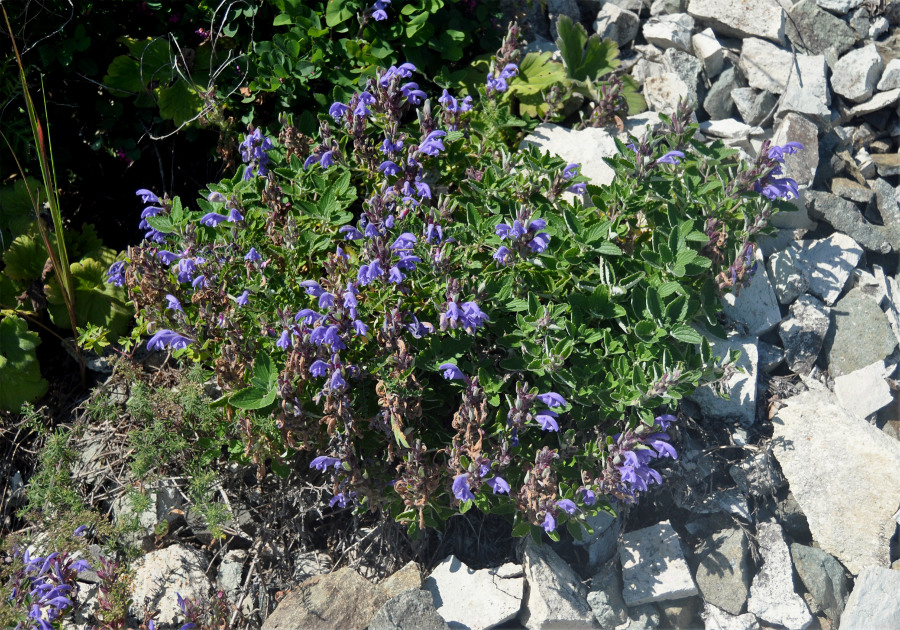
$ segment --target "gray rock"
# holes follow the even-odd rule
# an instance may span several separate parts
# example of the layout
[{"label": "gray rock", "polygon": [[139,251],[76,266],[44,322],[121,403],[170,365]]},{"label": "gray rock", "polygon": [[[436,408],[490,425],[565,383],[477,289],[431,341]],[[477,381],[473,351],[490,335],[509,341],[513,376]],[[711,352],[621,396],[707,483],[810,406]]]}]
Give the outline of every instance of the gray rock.
[{"label": "gray rock", "polygon": [[781,304],[790,304],[798,297],[806,292],[809,287],[809,281],[801,269],[796,263],[795,256],[790,249],[773,253],[767,262],[767,269],[776,297]]},{"label": "gray rock", "polygon": [[816,4],[822,8],[835,13],[843,15],[860,6],[864,0],[816,0]]},{"label": "gray rock", "polygon": [[876,93],[872,98],[849,109],[843,118],[847,120],[851,120],[894,106],[900,99],[900,88],[896,88],[885,92]]},{"label": "gray rock", "polygon": [[620,8],[614,4],[606,3],[602,7],[593,25],[595,32],[605,39],[611,39],[622,47],[636,38],[640,25],[640,19],[637,14]]},{"label": "gray rock", "polygon": [[808,374],[815,363],[821,350],[829,325],[828,308],[812,296],[802,295],[790,306],[790,316],[779,326],[779,334],[785,349],[785,359],[788,366],[792,371],[802,375]]},{"label": "gray rock", "polygon": [[875,164],[879,177],[888,177],[896,175],[900,175],[900,154],[896,153],[888,153],[886,154],[872,154],[871,159]]},{"label": "gray rock", "polygon": [[742,492],[757,497],[773,496],[785,483],[784,478],[777,471],[774,459],[768,451],[756,451],[747,455],[745,459],[729,468],[729,474]]},{"label": "gray rock", "polygon": [[678,74],[671,72],[666,72],[659,76],[646,78],[643,87],[643,94],[649,108],[653,111],[670,114],[675,111],[679,103],[686,98],[690,98],[691,89],[681,78]]},{"label": "gray rock", "polygon": [[862,256],[863,250],[851,237],[836,233],[824,239],[796,241],[791,247],[795,255],[796,264],[802,270],[809,281],[810,292],[819,297],[828,305],[832,305],[841,294],[852,272]]},{"label": "gray rock", "polygon": [[848,23],[849,25],[860,39],[867,38],[869,29],[872,24],[871,16],[867,8],[863,7],[860,7],[855,10],[849,18]]},{"label": "gray rock", "polygon": [[807,519],[800,505],[790,490],[784,500],[780,501],[776,504],[776,516],[778,521],[784,528],[788,535],[795,539],[800,539],[807,540],[812,537]]},{"label": "gray rock", "polygon": [[859,288],[854,288],[835,304],[831,314],[833,322],[824,341],[824,350],[828,359],[829,371],[832,377],[848,374],[888,357],[897,345],[897,339],[894,335],[886,316],[876,302]]},{"label": "gray rock", "polygon": [[704,542],[694,554],[698,564],[695,577],[698,588],[704,601],[734,615],[740,614],[746,603],[749,591],[751,575],[748,560],[748,542],[743,531],[739,529],[731,529],[718,532]]},{"label": "gray rock", "polygon": [[630,607],[628,611],[628,622],[622,626],[619,627],[615,630],[653,630],[659,627],[661,623],[661,617],[656,606],[652,604],[643,604],[634,607]]},{"label": "gray rock", "polygon": [[796,499],[806,517],[814,541],[820,548],[834,556],[856,576],[867,566],[890,566],[890,542],[897,525],[893,518],[900,493],[900,477],[884,472],[900,470],[900,443],[874,426],[847,413],[828,390],[807,392],[789,398],[773,417],[773,451]]},{"label": "gray rock", "polygon": [[603,565],[615,555],[618,538],[621,530],[621,520],[605,512],[601,512],[595,516],[587,516],[587,523],[593,530],[595,534],[589,535],[583,531],[582,541],[573,540],[573,545],[582,548],[586,553],[587,557],[585,561],[587,573],[594,573],[600,570]]},{"label": "gray rock", "polygon": [[732,89],[730,95],[741,117],[748,125],[755,126],[761,124],[767,115],[774,112],[779,96],[770,92],[749,87]]},{"label": "gray rock", "polygon": [[858,38],[857,34],[845,22],[819,7],[812,0],[801,0],[786,11],[789,17],[785,24],[785,31],[788,38],[803,52],[815,55],[823,54],[826,50],[834,49],[839,56],[854,46]]},{"label": "gray rock", "polygon": [[807,202],[805,198],[806,190],[800,190],[800,197],[792,199],[788,202],[796,208],[796,210],[780,210],[771,217],[769,223],[774,227],[779,228],[813,230],[818,227],[818,223],[812,220],[809,215],[807,208]]},{"label": "gray rock", "polygon": [[818,548],[805,546],[795,543],[790,546],[793,563],[804,585],[820,609],[837,628],[840,624],[840,619],[850,593],[851,585],[843,566],[832,556]]},{"label": "gray rock", "polygon": [[498,569],[473,570],[451,554],[439,564],[425,581],[423,590],[430,592],[437,612],[451,627],[460,629],[485,630],[513,619],[519,612],[524,592],[524,577],[503,577],[505,566]]},{"label": "gray rock", "polygon": [[811,218],[818,220],[824,220],[840,232],[850,237],[865,249],[883,254],[890,253],[893,249],[891,245],[888,230],[882,226],[873,225],[867,221],[854,203],[836,196],[830,193],[818,191],[805,191],[804,195],[809,204],[808,208]]},{"label": "gray rock", "polygon": [[818,138],[818,127],[800,114],[788,113],[783,118],[777,128],[773,138],[773,144],[783,145],[790,141],[799,142],[805,149],[784,156],[784,164],[782,168],[784,175],[795,180],[799,186],[806,186],[812,184],[817,170],[819,161]]},{"label": "gray rock", "polygon": [[642,57],[635,63],[631,71],[632,78],[642,87],[645,82],[648,77],[657,77],[663,75],[666,71],[665,67],[660,63],[651,61]]},{"label": "gray rock", "polygon": [[[650,4],[649,0],[606,0],[606,4],[614,4],[622,9],[627,10],[640,15]],[[602,1],[597,3],[602,4]]]},{"label": "gray rock", "polygon": [[826,61],[824,56],[797,55],[787,82],[781,104],[775,118],[780,118],[789,112],[801,114],[808,116],[822,125],[830,123],[831,117],[831,93],[827,79]]},{"label": "gray rock", "polygon": [[873,94],[884,67],[882,60],[874,44],[850,51],[838,60],[833,69],[831,80],[832,89],[838,94],[855,103],[860,103],[870,98]]},{"label": "gray rock", "polygon": [[236,604],[241,590],[243,566],[247,556],[247,552],[243,550],[231,550],[224,556],[217,573],[217,586],[225,592],[229,600]]},{"label": "gray rock", "polygon": [[526,540],[523,552],[523,564],[526,578],[529,586],[518,619],[528,630],[540,630],[553,627],[578,628],[593,628],[593,612],[586,599],[588,591],[576,573],[547,545],[537,545],[530,537]]},{"label": "gray rock", "polygon": [[684,13],[687,6],[687,0],[654,0],[650,7],[650,16]]},{"label": "gray rock", "polygon": [[900,88],[900,58],[896,58],[888,62],[883,71],[881,78],[875,88],[879,91],[888,91]]},{"label": "gray rock", "polygon": [[900,627],[900,599],[896,596],[900,589],[900,572],[879,567],[867,567],[859,575],[842,616],[841,630],[866,630],[896,628]]},{"label": "gray rock", "polygon": [[693,596],[699,593],[692,578],[677,534],[668,521],[626,534],[620,546],[620,553],[623,571],[623,598],[628,606],[632,606]]},{"label": "gray rock", "polygon": [[840,177],[832,179],[831,190],[833,194],[845,199],[867,206],[874,203],[875,199],[875,192],[867,187],[860,184],[852,180]]},{"label": "gray rock", "polygon": [[381,607],[369,625],[369,630],[449,630],[449,626],[438,613],[435,608],[432,596],[429,592],[421,590],[407,590],[391,599]]},{"label": "gray rock", "polygon": [[[868,182],[876,197],[876,203],[877,209],[885,225],[891,229],[893,234],[900,232],[900,205],[897,200],[895,189],[887,182],[881,178]],[[895,235],[892,243],[897,250],[900,242]]]},{"label": "gray rock", "polygon": [[784,93],[789,78],[792,74],[793,59],[791,53],[767,41],[756,38],[743,39],[739,64],[750,86],[778,94]]},{"label": "gray rock", "polygon": [[716,32],[721,35],[743,38],[756,37],[767,39],[776,42],[783,42],[785,35],[785,13],[775,0],[761,0],[751,3],[746,3],[739,0],[690,0],[687,12],[702,23],[713,27]]},{"label": "gray rock", "polygon": [[711,383],[697,388],[689,398],[699,405],[705,418],[710,419],[733,419],[745,425],[754,424],[756,414],[756,396],[758,373],[758,352],[756,347],[757,337],[733,335],[724,340],[708,337],[712,348],[713,356],[724,357],[732,350],[739,350],[741,355],[734,366],[735,370],[725,382],[719,386],[725,388],[729,395],[729,400],[720,397]]},{"label": "gray rock", "polygon": [[689,629],[695,627],[695,619],[699,609],[702,599],[695,597],[678,600],[673,600],[659,603],[657,607],[668,622],[671,627],[678,629]]},{"label": "gray rock", "polygon": [[757,524],[757,539],[763,562],[760,570],[753,580],[747,605],[748,611],[763,621],[784,626],[790,630],[803,630],[811,625],[814,619],[803,599],[794,592],[792,565],[789,549],[784,539],[782,528],[777,523],[761,522]]},{"label": "gray rock", "polygon": [[754,253],[758,271],[751,276],[749,285],[742,289],[736,296],[734,292],[727,293],[722,297],[724,313],[733,320],[743,323],[750,335],[761,336],[773,329],[779,324],[782,318],[774,290],[768,276],[765,272],[765,264],[762,253],[757,249]]},{"label": "gray rock", "polygon": [[177,596],[194,599],[207,598],[214,587],[204,572],[209,562],[206,555],[197,550],[180,544],[176,544],[160,550],[150,552],[138,559],[132,567],[134,574],[129,595],[133,603],[129,611],[132,616],[142,617],[144,603],[147,602],[149,610],[159,610],[156,623],[170,625],[183,619],[183,614],[178,605]]},{"label": "gray rock", "polygon": [[693,103],[699,103],[698,98],[701,74],[703,70],[703,66],[701,62],[692,55],[674,48],[670,48],[665,51],[663,55],[663,64],[667,71],[677,74],[688,87],[687,95]]},{"label": "gray rock", "polygon": [[576,0],[547,0],[546,5],[548,18],[549,22],[551,39],[555,41],[558,37],[558,33],[556,29],[556,24],[560,16],[565,15],[572,19],[573,23],[579,23],[581,18],[580,9]]},{"label": "gray rock", "polygon": [[401,593],[410,590],[418,590],[422,588],[423,583],[421,573],[418,566],[413,560],[378,585],[392,597],[395,597]]},{"label": "gray rock", "polygon": [[885,378],[894,368],[886,369],[883,361],[878,361],[870,365],[834,379],[834,392],[840,404],[854,415],[862,419],[866,419],[894,401],[894,397],[890,386]]},{"label": "gray rock", "polygon": [[890,24],[889,20],[884,16],[878,16],[873,21],[868,32],[868,38],[874,40],[879,38],[883,34],[888,31]]},{"label": "gray rock", "polygon": [[702,106],[712,120],[726,119],[731,117],[734,104],[731,96],[732,92],[740,86],[740,77],[734,67],[727,67],[711,85]]},{"label": "gray rock", "polygon": [[707,77],[711,79],[718,75],[722,70],[724,66],[724,49],[717,39],[714,32],[710,27],[692,36],[692,45],[693,53],[702,64]]},{"label": "gray rock", "polygon": [[610,562],[592,578],[590,591],[587,596],[587,601],[593,612],[596,622],[603,628],[611,628],[628,622],[628,612],[622,594],[622,582],[615,562]]},{"label": "gray rock", "polygon": [[748,613],[737,616],[731,615],[707,603],[704,607],[702,615],[705,625],[705,630],[760,630],[760,626],[756,618],[753,614]]},{"label": "gray rock", "polygon": [[770,373],[784,362],[784,350],[781,348],[760,340],[758,344],[759,360],[759,369],[766,373]]},{"label": "gray rock", "polygon": [[694,21],[692,17],[686,14],[675,14],[671,15],[663,15],[651,18],[643,25],[642,30],[645,39],[651,44],[663,49],[674,48],[690,53],[692,49],[691,37],[694,26]]}]

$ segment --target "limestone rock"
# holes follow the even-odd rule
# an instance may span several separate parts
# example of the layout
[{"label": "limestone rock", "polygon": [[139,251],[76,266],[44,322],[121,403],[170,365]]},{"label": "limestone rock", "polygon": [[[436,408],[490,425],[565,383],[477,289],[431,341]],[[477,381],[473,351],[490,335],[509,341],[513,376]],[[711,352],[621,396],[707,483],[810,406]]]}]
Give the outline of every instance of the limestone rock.
[{"label": "limestone rock", "polygon": [[871,159],[875,164],[879,177],[888,177],[896,175],[900,175],[900,154],[896,153],[889,153],[885,154],[875,154],[871,155]]},{"label": "limestone rock", "polygon": [[698,103],[698,98],[701,75],[703,68],[702,63],[692,55],[671,47],[663,53],[663,64],[667,71],[677,74],[689,89],[687,95],[693,103]]},{"label": "limestone rock", "polygon": [[451,554],[442,561],[425,581],[423,589],[430,593],[439,615],[454,629],[484,630],[513,619],[519,612],[524,592],[524,579],[520,577],[501,578],[501,572],[496,569],[472,570]]},{"label": "limestone rock", "polygon": [[791,53],[767,41],[752,37],[743,40],[739,64],[750,86],[778,94],[784,93],[790,75],[793,62]]},{"label": "limestone rock", "polygon": [[804,196],[809,203],[810,216],[814,219],[823,219],[841,233],[850,237],[865,249],[883,254],[889,253],[893,250],[886,228],[868,223],[854,203],[826,192],[816,191],[805,191]]},{"label": "limestone rock", "polygon": [[897,344],[897,339],[894,335],[887,318],[876,302],[857,287],[850,291],[834,305],[832,312],[833,323],[824,342],[824,349],[827,354],[830,374],[834,377],[845,375],[887,358],[893,351]]},{"label": "limestone rock", "polygon": [[865,0],[816,0],[816,4],[822,8],[835,13],[843,15],[860,6]]},{"label": "limestone rock", "polygon": [[587,572],[598,572],[603,565],[615,555],[617,543],[621,527],[621,520],[604,511],[596,515],[587,517],[587,522],[594,532],[591,536],[582,530],[582,540],[573,541],[574,546],[582,548],[586,553],[587,557],[585,561]]},{"label": "limestone rock", "polygon": [[783,98],[776,117],[781,118],[785,114],[791,112],[807,116],[822,125],[830,123],[831,117],[831,92],[827,78],[827,69],[825,57],[821,55],[797,55],[792,71],[787,80]]},{"label": "limestone rock", "polygon": [[743,2],[739,0],[690,0],[687,11],[692,16],[702,23],[712,26],[716,33],[726,36],[743,38],[756,37],[767,39],[776,42],[783,42],[785,35],[785,13],[775,0],[757,0],[753,2]]},{"label": "limestone rock", "polygon": [[735,365],[737,369],[724,384],[728,391],[730,398],[726,400],[718,395],[710,384],[697,388],[689,398],[699,405],[705,418],[712,419],[732,419],[746,425],[754,424],[756,412],[756,394],[758,374],[758,353],[756,345],[757,339],[751,336],[733,335],[724,340],[709,337],[713,355],[719,357],[725,357],[730,350],[739,350],[741,354]]},{"label": "limestone rock", "polygon": [[835,627],[840,626],[840,619],[850,593],[851,584],[842,565],[831,555],[820,549],[793,543],[790,548],[793,563],[804,585],[818,606],[826,615]]},{"label": "limestone rock", "polygon": [[791,247],[798,265],[809,280],[810,292],[819,297],[829,306],[835,302],[842,292],[851,273],[861,258],[863,250],[851,237],[836,233],[824,239],[796,241]]},{"label": "limestone rock", "polygon": [[748,125],[755,126],[761,123],[769,113],[773,112],[778,101],[778,96],[771,92],[750,87],[736,88],[731,91],[731,98],[738,110],[741,117]]},{"label": "limestone rock", "polygon": [[635,39],[640,28],[640,19],[637,14],[623,9],[611,3],[606,3],[602,7],[594,23],[594,30],[601,38],[614,40],[621,47]]},{"label": "limestone rock", "polygon": [[869,630],[879,628],[900,628],[900,600],[896,597],[900,589],[900,572],[879,567],[867,567],[858,577],[843,613],[840,630]]},{"label": "limestone rock", "polygon": [[733,320],[741,322],[746,326],[750,335],[761,336],[776,327],[781,322],[781,313],[774,290],[765,271],[765,264],[762,253],[757,248],[754,254],[758,271],[751,276],[749,286],[742,289],[738,295],[733,292],[726,293],[722,298],[724,311]]},{"label": "limestone rock", "polygon": [[381,607],[369,625],[368,630],[449,630],[449,626],[436,611],[431,594],[426,591],[414,589],[405,591],[391,599]]},{"label": "limestone rock", "polygon": [[900,88],[896,88],[888,91],[876,93],[872,98],[849,109],[844,117],[847,120],[851,120],[894,106],[900,99]]},{"label": "limestone rock", "polygon": [[650,77],[644,80],[643,94],[650,110],[670,114],[675,111],[680,101],[688,97],[691,92],[690,88],[677,73],[666,72],[657,77]]},{"label": "limestone rock", "polygon": [[214,587],[204,572],[209,562],[205,554],[185,545],[177,544],[147,554],[138,559],[133,566],[134,576],[130,595],[132,600],[131,615],[142,617],[143,606],[146,601],[150,610],[160,610],[156,622],[161,625],[175,624],[183,619],[183,614],[177,603],[177,596],[195,599],[208,597]]},{"label": "limestone rock", "polygon": [[705,625],[705,630],[760,630],[760,626],[756,618],[753,614],[748,613],[737,616],[731,615],[707,603],[705,603],[702,615]]},{"label": "limestone rock", "polygon": [[[707,77],[711,79],[718,75],[722,71],[724,64],[724,49],[717,39],[715,34],[711,28],[708,28],[692,36],[692,47],[694,55],[699,59],[702,64]],[[900,83],[900,77],[897,82]]]},{"label": "limestone rock", "polygon": [[809,281],[803,273],[796,262],[794,253],[789,249],[773,253],[767,262],[767,268],[776,297],[781,304],[790,304],[798,297],[806,292],[809,287]]},{"label": "limestone rock", "polygon": [[315,576],[303,582],[285,597],[263,624],[262,630],[293,630],[298,628],[347,629],[362,630],[369,626],[378,611],[391,598],[386,592],[349,568],[343,568],[329,574]]},{"label": "limestone rock", "polygon": [[894,401],[894,397],[888,383],[885,379],[886,372],[884,361],[882,360],[842,376],[835,378],[834,392],[841,405],[850,412],[863,420]]},{"label": "limestone rock", "polygon": [[790,306],[790,316],[783,321],[779,328],[779,335],[784,346],[786,363],[791,370],[802,375],[808,374],[815,363],[821,350],[829,325],[828,309],[812,296],[802,295]]},{"label": "limestone rock", "polygon": [[748,540],[741,529],[730,529],[718,532],[703,543],[695,553],[695,559],[698,563],[695,579],[703,600],[733,615],[740,615],[747,600],[751,576],[748,561]]},{"label": "limestone rock", "polygon": [[593,628],[593,612],[586,599],[588,591],[576,573],[547,545],[538,545],[528,537],[523,550],[523,565],[529,588],[518,619],[528,630],[541,630],[554,627],[576,628]]},{"label": "limestone rock", "polygon": [[864,47],[853,50],[841,57],[834,66],[831,81],[832,89],[838,94],[855,103],[863,102],[871,97],[884,68],[882,59],[873,43]]},{"label": "limestone rock", "polygon": [[731,117],[734,106],[731,93],[741,85],[741,78],[734,67],[727,67],[712,84],[703,102],[703,107],[712,120],[726,119]]},{"label": "limestone rock", "polygon": [[900,88],[900,58],[896,58],[887,63],[883,71],[881,78],[875,88],[879,91],[888,91]]},{"label": "limestone rock", "polygon": [[763,563],[751,586],[747,610],[763,621],[784,626],[790,630],[803,630],[811,625],[814,619],[803,599],[794,592],[791,557],[780,526],[776,523],[760,522],[757,526],[757,538]]},{"label": "limestone rock", "polygon": [[802,0],[787,10],[789,18],[786,22],[785,29],[787,37],[799,48],[805,52],[816,55],[824,54],[828,49],[834,49],[839,56],[854,46],[857,40],[857,36],[847,23],[821,8],[811,0]]},{"label": "limestone rock", "polygon": [[622,584],[616,563],[610,562],[592,578],[590,591],[587,596],[587,601],[593,612],[596,622],[603,628],[613,628],[628,621],[628,612],[622,596]]},{"label": "limestone rock", "polygon": [[816,125],[799,114],[789,113],[782,119],[775,132],[772,144],[783,145],[790,141],[799,142],[804,148],[800,151],[784,156],[784,164],[782,168],[784,175],[795,180],[800,187],[812,184],[818,167],[819,160],[818,137],[818,129]]},{"label": "limestone rock", "polygon": [[692,597],[679,600],[670,600],[657,605],[672,628],[688,630],[695,627],[695,619],[702,600],[696,597]]},{"label": "limestone rock", "polygon": [[676,48],[690,54],[692,50],[691,37],[694,26],[694,21],[692,17],[686,14],[676,14],[672,15],[664,15],[651,18],[643,25],[642,32],[645,39],[651,44],[663,49]]},{"label": "limestone rock", "polygon": [[875,202],[875,193],[869,188],[849,179],[839,177],[832,179],[831,190],[833,194],[848,200],[867,206]]},{"label": "limestone rock", "polygon": [[623,598],[628,606],[671,600],[697,595],[698,591],[689,571],[678,536],[668,520],[662,523],[626,534],[620,546],[620,552],[623,570]]},{"label": "limestone rock", "polygon": [[729,474],[735,482],[741,492],[757,497],[773,496],[786,482],[777,470],[774,459],[768,451],[759,451],[750,453],[740,462],[729,467]]},{"label": "limestone rock", "polygon": [[413,560],[378,585],[392,597],[395,597],[408,590],[417,590],[422,588],[422,577],[418,565]]},{"label": "limestone rock", "polygon": [[890,541],[897,524],[893,519],[900,493],[900,476],[884,473],[900,469],[900,443],[874,426],[847,413],[837,402],[833,395],[826,390],[806,392],[790,398],[773,418],[773,451],[808,522],[814,541],[820,548],[834,556],[856,576],[868,566],[889,567]]}]

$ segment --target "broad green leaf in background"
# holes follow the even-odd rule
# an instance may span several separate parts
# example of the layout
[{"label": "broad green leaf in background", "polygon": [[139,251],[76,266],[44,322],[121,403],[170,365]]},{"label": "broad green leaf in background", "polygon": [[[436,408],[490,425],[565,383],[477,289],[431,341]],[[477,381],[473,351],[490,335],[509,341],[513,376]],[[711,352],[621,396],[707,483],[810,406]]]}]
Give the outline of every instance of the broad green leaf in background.
[{"label": "broad green leaf in background", "polygon": [[38,335],[28,330],[26,321],[16,316],[8,316],[0,319],[0,409],[18,412],[23,403],[35,401],[47,392],[48,382],[41,376],[39,363],[34,350],[40,342]]},{"label": "broad green leaf in background", "polygon": [[29,177],[25,180],[19,179],[12,183],[0,188],[0,252],[4,251],[16,237],[27,232],[29,227],[35,220],[34,209],[29,192],[46,200],[41,184],[34,178]]},{"label": "broad green leaf in background", "polygon": [[[106,272],[109,267],[92,258],[88,258],[70,265],[75,287],[75,312],[78,326],[92,324],[108,328],[111,332],[111,338],[117,338],[126,333],[133,317],[133,310],[126,304],[127,298],[123,288],[107,283]],[[69,316],[56,279],[52,278],[46,288],[49,314],[53,323],[60,328],[68,329],[70,325]],[[109,260],[110,254],[105,252],[104,257]]]},{"label": "broad green leaf in background", "polygon": [[173,84],[159,91],[159,104],[161,117],[166,120],[172,120],[176,126],[180,126],[194,118],[202,109],[203,102],[199,95],[197,88],[180,79]]}]

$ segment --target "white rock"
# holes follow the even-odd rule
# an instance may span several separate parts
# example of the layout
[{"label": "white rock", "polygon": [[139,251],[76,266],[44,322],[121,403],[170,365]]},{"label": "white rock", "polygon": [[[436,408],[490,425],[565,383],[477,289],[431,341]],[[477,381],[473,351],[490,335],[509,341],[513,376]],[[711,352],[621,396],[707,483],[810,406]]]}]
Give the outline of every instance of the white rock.
[{"label": "white rock", "polygon": [[645,9],[645,7],[649,5],[649,2],[644,2],[644,0],[607,0],[607,4],[614,4],[621,8],[635,13],[639,13]]},{"label": "white rock", "polygon": [[819,162],[818,129],[817,125],[801,115],[791,112],[785,114],[779,123],[772,140],[773,145],[784,145],[789,141],[799,142],[804,149],[784,156],[783,175],[795,180],[799,186],[803,187],[811,185],[815,177]]},{"label": "white rock", "polygon": [[631,71],[632,78],[641,86],[645,83],[646,79],[652,77],[660,76],[666,72],[665,67],[660,63],[654,62],[642,57],[636,62]]},{"label": "white rock", "polygon": [[886,17],[882,16],[878,16],[873,20],[868,32],[868,38],[873,40],[876,39],[886,32],[887,32],[890,26],[890,23]]},{"label": "white rock", "polygon": [[864,47],[852,50],[840,58],[834,65],[831,80],[832,89],[838,94],[855,103],[863,102],[871,97],[884,69],[883,62],[874,44],[870,44]]},{"label": "white rock", "polygon": [[900,571],[876,567],[868,567],[859,574],[841,617],[840,630],[869,630],[885,628],[900,628],[900,600],[897,596],[900,591]]},{"label": "white rock", "polygon": [[792,56],[790,52],[771,43],[758,38],[743,39],[739,65],[751,87],[782,95],[786,88],[792,64]]},{"label": "white rock", "polygon": [[704,619],[705,630],[760,630],[760,626],[755,616],[751,613],[747,613],[737,616],[732,615],[718,608],[707,603],[704,603],[704,609],[700,616]]},{"label": "white rock", "polygon": [[858,8],[865,0],[816,0],[816,4],[822,8],[843,15],[854,9]]},{"label": "white rock", "polygon": [[621,530],[621,520],[605,512],[601,512],[594,516],[586,516],[587,523],[593,531],[593,535],[589,535],[582,529],[582,540],[573,540],[573,546],[582,548],[587,554],[586,566],[589,572],[595,572],[615,555],[619,534]]},{"label": "white rock", "polygon": [[623,9],[611,3],[606,3],[602,7],[593,25],[595,32],[605,39],[610,39],[622,46],[634,40],[639,30],[640,24],[640,19],[637,14]]},{"label": "white rock", "polygon": [[855,576],[868,566],[888,567],[890,562],[890,540],[897,526],[893,516],[897,510],[897,498],[900,494],[900,476],[891,473],[900,469],[900,443],[876,427],[846,412],[828,390],[807,392],[790,398],[773,418],[772,448],[793,493],[807,519],[814,541],[820,548],[834,556]]},{"label": "white rock", "polygon": [[750,37],[758,37],[777,42],[783,42],[785,38],[785,12],[775,0],[756,0],[749,2],[742,0],[690,0],[687,11],[692,16],[702,23],[710,25],[720,35],[743,38]]},{"label": "white rock", "polygon": [[538,545],[529,537],[526,541],[523,552],[523,563],[525,574],[529,587],[518,619],[528,630],[543,630],[547,628],[593,628],[593,612],[587,601],[587,589],[577,574],[547,545]]},{"label": "white rock", "polygon": [[785,250],[772,253],[767,262],[767,269],[777,300],[782,304],[788,305],[809,289],[809,281],[797,264],[795,258],[795,254],[790,250]]},{"label": "white rock", "polygon": [[699,405],[704,417],[708,419],[734,419],[745,425],[753,424],[756,416],[756,395],[758,371],[758,351],[756,337],[747,337],[731,334],[726,341],[708,335],[714,357],[725,357],[730,350],[739,350],[741,354],[734,367],[737,368],[724,385],[730,395],[728,400],[719,396],[711,385],[704,385],[696,389],[690,398]]},{"label": "white rock", "polygon": [[823,123],[828,122],[831,116],[829,105],[831,104],[831,93],[827,79],[827,67],[825,57],[821,55],[802,55],[798,54],[791,74],[787,82],[783,98],[777,115],[779,119],[784,113],[793,112],[810,116]]},{"label": "white rock", "polygon": [[755,252],[757,271],[751,277],[750,285],[742,289],[738,295],[733,292],[726,293],[722,298],[724,311],[729,317],[746,325],[750,335],[760,336],[775,328],[781,320],[781,314],[773,287],[765,270],[765,264],[762,252],[757,248]]},{"label": "white rock", "polygon": [[[848,120],[869,114],[892,106],[900,100],[900,88],[896,88],[886,91],[877,93],[869,100],[859,104],[849,109],[845,118]],[[899,59],[893,61],[900,61]]]},{"label": "white rock", "polygon": [[645,39],[651,44],[663,49],[676,48],[688,53],[692,53],[691,37],[694,26],[694,21],[692,17],[686,14],[674,14],[650,18],[643,26],[642,31]]},{"label": "white rock", "polygon": [[623,541],[620,545],[620,553],[623,571],[623,597],[626,604],[630,607],[642,604],[691,597],[699,593],[684,556],[678,536],[668,520],[656,525],[625,534]]},{"label": "white rock", "polygon": [[784,626],[790,630],[803,630],[812,624],[814,619],[802,597],[794,593],[793,576],[793,567],[789,549],[784,539],[781,526],[773,522],[759,522],[757,526],[757,540],[763,560],[762,568],[753,580],[747,605],[747,610],[763,621]]},{"label": "white rock", "polygon": [[691,40],[694,54],[702,63],[706,74],[708,78],[714,78],[722,71],[724,62],[724,49],[717,39],[714,32],[710,27],[699,33],[693,35]]},{"label": "white rock", "polygon": [[701,122],[699,127],[701,132],[705,135],[710,137],[726,139],[741,139],[749,137],[754,128],[733,118]]},{"label": "white rock", "polygon": [[142,619],[145,600],[149,600],[148,606],[150,610],[160,610],[156,624],[163,625],[184,623],[184,616],[177,603],[177,594],[184,598],[207,598],[214,587],[205,574],[208,561],[204,554],[192,548],[177,544],[147,554],[138,559],[133,566],[134,576],[130,595],[132,600],[131,614]]},{"label": "white rock", "polygon": [[665,72],[659,76],[646,78],[643,87],[643,94],[649,108],[653,111],[670,114],[676,110],[679,102],[690,95],[690,88],[677,73]]},{"label": "white rock", "polygon": [[848,411],[857,417],[863,419],[894,401],[893,396],[889,385],[885,379],[887,373],[883,359],[851,373],[835,378],[834,392],[841,405]]},{"label": "white rock", "polygon": [[819,297],[829,306],[833,305],[840,295],[850,276],[863,254],[863,249],[851,238],[838,232],[824,239],[798,241],[791,246],[796,264],[808,279],[810,292]]},{"label": "white rock", "polygon": [[452,628],[476,630],[485,630],[513,619],[519,611],[524,591],[524,577],[506,578],[499,577],[494,569],[473,570],[451,554],[441,562],[424,582],[423,589],[431,593],[437,612]]},{"label": "white rock", "polygon": [[893,59],[885,66],[880,80],[877,85],[877,90],[882,91],[892,90],[900,87],[900,59]]}]

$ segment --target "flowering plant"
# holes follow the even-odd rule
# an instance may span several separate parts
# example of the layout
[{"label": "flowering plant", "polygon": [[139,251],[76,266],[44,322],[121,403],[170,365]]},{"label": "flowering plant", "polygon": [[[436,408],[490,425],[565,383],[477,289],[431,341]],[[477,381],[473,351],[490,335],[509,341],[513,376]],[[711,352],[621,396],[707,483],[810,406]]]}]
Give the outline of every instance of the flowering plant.
[{"label": "flowering plant", "polygon": [[315,452],[310,466],[331,478],[331,506],[385,509],[415,530],[472,507],[513,518],[515,535],[556,533],[563,522],[578,536],[586,515],[631,501],[662,477],[649,464],[659,457],[676,457],[665,432],[676,418],[667,411],[698,384],[716,377],[718,364],[697,324],[718,331],[719,292],[748,283],[747,250],[773,210],[772,201],[753,189],[777,181],[778,152],[771,148],[756,165],[743,165],[720,143],[707,147],[694,140],[685,107],[608,160],[618,174],[611,186],[590,186],[579,167],[531,148],[513,154],[497,138],[491,98],[516,79],[515,66],[495,62],[476,99],[445,92],[433,100],[419,87],[411,62],[382,71],[346,102],[335,102],[319,121],[318,143],[301,145],[288,121],[277,140],[250,132],[244,170],[216,184],[192,212],[175,199],[157,199],[158,212],[146,217],[149,238],[130,251],[126,265],[110,271],[111,281],[124,281],[139,315],[136,334],[151,333],[150,345],[210,366],[226,394],[218,402],[243,433],[243,459],[279,468],[292,450]]}]

